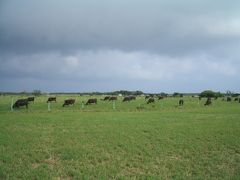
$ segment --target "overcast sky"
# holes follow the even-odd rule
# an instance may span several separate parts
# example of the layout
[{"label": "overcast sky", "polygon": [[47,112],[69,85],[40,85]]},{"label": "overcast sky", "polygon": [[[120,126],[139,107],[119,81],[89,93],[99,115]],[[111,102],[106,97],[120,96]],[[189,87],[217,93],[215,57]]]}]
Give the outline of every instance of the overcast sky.
[{"label": "overcast sky", "polygon": [[224,92],[230,90],[236,92],[240,92],[240,0],[220,0],[216,1],[204,0],[87,0],[42,0],[38,1],[28,0],[0,0],[0,91],[31,91],[35,89],[50,92],[58,91],[74,92],[128,90],[141,90],[147,92],[200,92],[206,89]]}]

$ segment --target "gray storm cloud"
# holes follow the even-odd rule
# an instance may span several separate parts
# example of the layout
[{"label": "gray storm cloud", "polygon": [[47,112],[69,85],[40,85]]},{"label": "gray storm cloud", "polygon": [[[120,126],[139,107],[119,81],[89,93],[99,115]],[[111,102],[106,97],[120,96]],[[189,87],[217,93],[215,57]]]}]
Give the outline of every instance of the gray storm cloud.
[{"label": "gray storm cloud", "polygon": [[[235,78],[238,72],[234,63],[216,60],[210,57],[204,55],[189,57],[185,57],[181,59],[140,52],[127,52],[115,50],[101,50],[97,51],[79,51],[68,55],[57,52],[32,54],[33,55],[21,55],[9,57],[7,60],[2,60],[0,71],[2,77],[15,78],[19,78],[20,74],[22,79],[30,77],[36,79],[50,80],[59,83],[59,79],[64,82],[69,81],[94,81],[103,80],[116,83],[120,82],[131,83],[135,81],[146,82],[157,82],[166,81],[173,82],[179,78],[189,82],[210,78],[216,79],[220,77]],[[107,89],[111,89],[111,85],[108,85]]]},{"label": "gray storm cloud", "polygon": [[3,3],[3,7],[0,14],[1,34],[2,48],[15,48],[24,51],[54,49],[60,49],[65,50],[74,48],[89,49],[108,48],[130,50],[143,50],[154,51],[158,53],[176,55],[189,53],[189,51],[199,51],[208,48],[219,48],[219,42],[227,43],[230,37],[233,43],[239,42],[239,34],[240,30],[239,21],[239,14],[232,10],[236,9],[238,2],[227,3],[219,0],[218,4],[211,2],[189,1],[185,3],[181,3],[178,1],[165,2],[167,1],[130,1],[101,1],[103,2],[91,1],[87,2],[81,1],[45,1],[37,2],[24,0],[26,1],[12,1]]},{"label": "gray storm cloud", "polygon": [[240,91],[237,85],[240,81],[237,75],[240,64],[239,60],[240,36],[240,14],[238,9],[240,1],[227,1],[223,0],[217,2],[196,0],[192,1],[160,1],[154,0],[146,1],[108,0],[98,1],[94,0],[84,1],[71,0],[67,1],[52,0],[34,1],[27,0],[19,1],[14,0],[10,1],[4,0],[0,2],[0,81],[3,86],[0,90],[20,91],[19,85],[24,83],[24,88],[29,90],[39,88],[55,91],[77,91],[83,87],[85,91],[123,89],[140,89],[150,91],[178,91],[197,91],[210,88],[223,91],[229,89]]}]

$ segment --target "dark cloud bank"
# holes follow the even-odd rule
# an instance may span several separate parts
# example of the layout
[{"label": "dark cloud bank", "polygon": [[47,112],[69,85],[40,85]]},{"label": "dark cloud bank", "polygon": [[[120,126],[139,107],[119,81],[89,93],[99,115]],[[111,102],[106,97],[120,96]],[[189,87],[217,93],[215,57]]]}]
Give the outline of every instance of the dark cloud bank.
[{"label": "dark cloud bank", "polygon": [[239,1],[223,1],[213,2],[196,0],[192,1],[162,1],[153,0],[147,1],[108,0],[98,1],[94,0],[86,1],[61,1],[51,0],[35,1],[25,0],[21,1],[11,0],[2,0],[0,4],[0,91],[31,91],[36,88],[45,91],[69,91],[73,92],[84,91],[109,91],[122,89],[133,90],[141,90],[149,92],[158,92],[162,91],[171,92],[175,91],[188,92],[198,92],[205,89],[210,89],[224,91],[228,90],[239,91],[240,80],[238,73],[240,66],[240,24]]}]

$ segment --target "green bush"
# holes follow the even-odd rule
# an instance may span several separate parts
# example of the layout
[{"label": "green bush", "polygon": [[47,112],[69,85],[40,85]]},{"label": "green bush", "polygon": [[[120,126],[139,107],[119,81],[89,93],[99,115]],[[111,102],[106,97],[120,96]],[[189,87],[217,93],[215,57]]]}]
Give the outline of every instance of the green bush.
[{"label": "green bush", "polygon": [[202,92],[201,92],[199,96],[202,97],[207,97],[208,99],[208,97],[212,98],[217,97],[223,97],[224,95],[223,94],[219,92],[215,92],[210,90],[206,90]]}]

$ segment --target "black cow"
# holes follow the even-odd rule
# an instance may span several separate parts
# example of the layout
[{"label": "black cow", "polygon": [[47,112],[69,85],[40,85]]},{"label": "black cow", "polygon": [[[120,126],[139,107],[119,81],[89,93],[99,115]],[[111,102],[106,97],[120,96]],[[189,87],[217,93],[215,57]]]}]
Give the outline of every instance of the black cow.
[{"label": "black cow", "polygon": [[56,103],[56,97],[49,97],[47,101],[47,103],[50,102],[55,101]]},{"label": "black cow", "polygon": [[130,100],[136,100],[136,96],[128,96],[132,99]]},{"label": "black cow", "polygon": [[106,97],[103,98],[105,99],[100,99],[104,101],[109,100],[110,96],[106,96]]},{"label": "black cow", "polygon": [[26,106],[27,109],[28,107],[28,99],[18,99],[13,106],[13,108],[19,108],[21,106]]},{"label": "black cow", "polygon": [[162,96],[158,96],[158,100],[164,99],[164,97]]},{"label": "black cow", "polygon": [[152,97],[148,99],[147,104],[149,104],[155,102],[155,99]]},{"label": "black cow", "polygon": [[239,101],[240,98],[235,98],[234,101]]},{"label": "black cow", "polygon": [[183,106],[184,105],[184,101],[185,100],[181,99],[179,101],[179,106]]},{"label": "black cow", "polygon": [[125,98],[124,96],[123,102],[128,102],[132,100],[136,100],[136,97],[134,96],[126,96]]},{"label": "black cow", "polygon": [[88,99],[88,100],[86,104],[86,105],[93,104],[97,104],[97,99],[95,98],[93,99]]},{"label": "black cow", "polygon": [[132,100],[131,97],[127,96],[125,98],[124,96],[123,102],[128,102]]},{"label": "black cow", "polygon": [[232,101],[231,97],[227,97],[227,102],[231,102]]},{"label": "black cow", "polygon": [[152,94],[148,95],[146,95],[145,97],[145,101],[146,100],[150,98],[153,98],[155,96]]},{"label": "black cow", "polygon": [[34,98],[36,97],[29,97],[27,98],[28,102],[34,102]]},{"label": "black cow", "polygon": [[63,107],[66,105],[74,105],[75,101],[75,99],[68,99],[64,101]]},{"label": "black cow", "polygon": [[109,101],[113,101],[117,100],[117,97],[115,96],[111,96],[109,99]]},{"label": "black cow", "polygon": [[145,100],[149,99],[149,98],[152,96],[149,95],[145,96]]},{"label": "black cow", "polygon": [[207,106],[207,105],[211,105],[212,101],[211,103],[211,98],[208,98],[204,105]]}]

